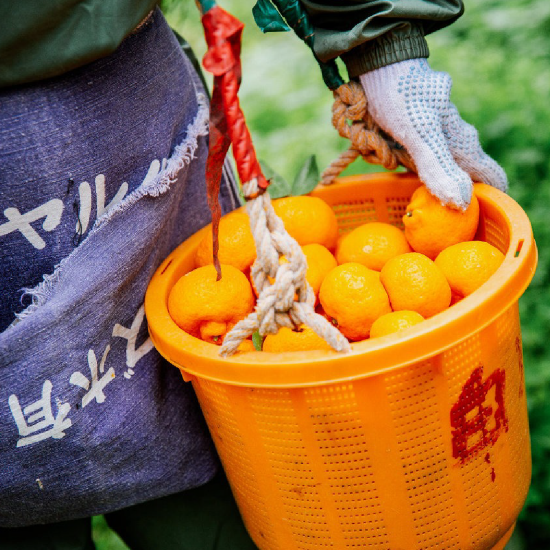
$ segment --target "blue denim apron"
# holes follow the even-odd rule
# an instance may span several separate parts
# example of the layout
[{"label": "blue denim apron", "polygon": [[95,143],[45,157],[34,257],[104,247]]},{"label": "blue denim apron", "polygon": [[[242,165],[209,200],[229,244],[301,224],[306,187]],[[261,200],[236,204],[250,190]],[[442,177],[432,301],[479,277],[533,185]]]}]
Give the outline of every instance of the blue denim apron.
[{"label": "blue denim apron", "polygon": [[[16,526],[64,520],[103,513],[200,485],[211,479],[218,467],[217,458],[191,387],[183,382],[179,373],[156,353],[148,336],[143,304],[147,284],[159,264],[179,243],[210,221],[205,188],[208,116],[207,96],[198,76],[158,9],[141,29],[128,37],[113,55],[57,78],[0,93],[0,214],[0,278],[2,300],[0,318],[0,526]],[[230,170],[224,170],[221,198],[224,213],[239,205]]]}]

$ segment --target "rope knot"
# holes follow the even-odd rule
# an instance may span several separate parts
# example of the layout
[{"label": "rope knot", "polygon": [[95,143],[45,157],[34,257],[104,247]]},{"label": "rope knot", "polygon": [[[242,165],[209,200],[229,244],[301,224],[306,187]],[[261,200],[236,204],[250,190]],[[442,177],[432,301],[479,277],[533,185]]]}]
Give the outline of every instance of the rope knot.
[{"label": "rope knot", "polygon": [[338,101],[338,108],[344,110],[346,118],[353,121],[359,121],[363,119],[367,111],[367,103],[365,95],[360,84],[354,81],[350,81],[349,83],[341,85],[334,93],[335,97]]},{"label": "rope knot", "polygon": [[343,152],[323,173],[321,177],[321,184],[326,185],[331,184],[344,169],[360,155],[369,163],[383,165],[386,169],[393,170],[401,164],[410,170],[415,171],[414,163],[406,151],[395,143],[378,126],[368,111],[367,101],[361,84],[355,81],[342,85],[334,91],[335,99],[332,110],[332,122],[340,136],[350,140],[351,144],[348,150]]},{"label": "rope knot", "polygon": [[[315,295],[306,280],[307,262],[301,247],[287,232],[282,221],[276,214],[271,203],[269,193],[264,193],[247,202],[247,212],[249,216],[257,252],[257,258],[251,269],[251,275],[259,296],[254,312],[238,323],[225,337],[220,352],[221,356],[228,356],[235,352],[242,341],[250,336],[257,330],[263,336],[277,333],[280,327],[295,328],[302,324],[309,326],[337,351],[348,351],[352,348],[346,338],[326,319],[314,311]],[[252,194],[256,191],[257,182],[252,181],[242,185],[245,195]],[[287,263],[279,263],[282,256],[286,257]]]}]

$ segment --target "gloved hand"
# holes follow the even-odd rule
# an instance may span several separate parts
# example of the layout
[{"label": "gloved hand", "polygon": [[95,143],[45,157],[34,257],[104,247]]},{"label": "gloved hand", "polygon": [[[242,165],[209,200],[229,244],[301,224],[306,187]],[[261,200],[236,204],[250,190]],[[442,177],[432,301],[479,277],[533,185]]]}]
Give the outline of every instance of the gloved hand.
[{"label": "gloved hand", "polygon": [[472,180],[486,183],[506,192],[507,179],[503,169],[482,150],[476,129],[461,118],[456,108],[449,99],[452,82],[448,73],[432,71],[426,59],[412,59],[383,67],[361,75],[360,80],[366,95],[369,111],[380,127],[406,148],[416,165],[419,177],[432,193],[444,203],[464,209],[469,205],[472,194]]}]

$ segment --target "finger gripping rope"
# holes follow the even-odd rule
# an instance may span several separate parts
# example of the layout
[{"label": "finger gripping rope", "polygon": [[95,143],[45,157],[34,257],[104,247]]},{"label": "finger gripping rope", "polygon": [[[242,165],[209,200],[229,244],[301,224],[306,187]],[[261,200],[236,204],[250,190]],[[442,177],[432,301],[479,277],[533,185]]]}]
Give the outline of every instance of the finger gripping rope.
[{"label": "finger gripping rope", "polygon": [[335,99],[332,110],[332,123],[340,135],[351,141],[350,148],[342,153],[323,173],[321,179],[323,185],[331,184],[338,175],[352,162],[360,155],[369,163],[381,165],[392,171],[400,165],[415,171],[414,163],[405,150],[389,142],[368,112],[366,97],[360,84],[351,80],[334,91]]}]

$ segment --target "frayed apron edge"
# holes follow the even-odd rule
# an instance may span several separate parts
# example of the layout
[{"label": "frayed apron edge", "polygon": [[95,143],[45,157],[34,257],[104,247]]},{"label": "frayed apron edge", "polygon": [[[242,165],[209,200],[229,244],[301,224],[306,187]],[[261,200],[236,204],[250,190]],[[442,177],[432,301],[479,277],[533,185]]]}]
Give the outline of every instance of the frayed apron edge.
[{"label": "frayed apron edge", "polygon": [[186,139],[175,148],[174,152],[162,170],[152,179],[139,187],[131,194],[111,209],[106,212],[95,222],[93,230],[102,226],[118,213],[145,196],[157,197],[167,192],[176,179],[180,171],[194,158],[198,143],[198,138],[208,134],[209,110],[205,94],[197,94],[199,109],[195,118],[188,126]]},{"label": "frayed apron edge", "polygon": [[[208,135],[209,109],[205,94],[197,93],[198,111],[192,123],[188,125],[186,138],[175,149],[173,154],[164,167],[155,177],[141,185],[132,193],[98,219],[91,230],[88,238],[97,231],[118,213],[132,205],[145,196],[157,197],[167,192],[176,180],[179,173],[194,158],[198,145],[198,137]],[[33,313],[40,307],[44,305],[52,293],[61,275],[65,262],[69,261],[78,249],[75,249],[71,254],[63,259],[55,268],[52,274],[43,275],[43,281],[33,288],[22,288],[23,296],[30,296],[32,300],[31,304],[21,312],[15,314],[16,318],[6,330],[8,330]]]}]

